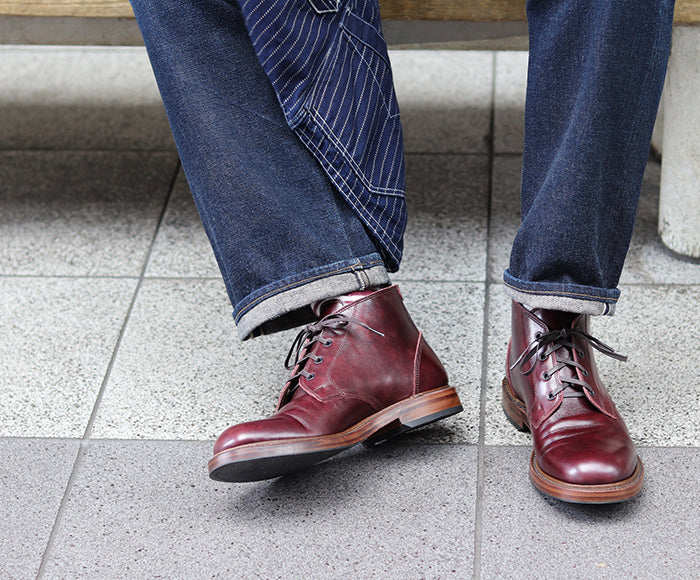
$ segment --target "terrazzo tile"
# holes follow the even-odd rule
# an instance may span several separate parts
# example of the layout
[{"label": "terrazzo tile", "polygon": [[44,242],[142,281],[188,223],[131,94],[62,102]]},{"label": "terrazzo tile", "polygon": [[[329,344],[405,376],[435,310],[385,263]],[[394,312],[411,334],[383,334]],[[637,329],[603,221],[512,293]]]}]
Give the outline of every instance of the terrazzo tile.
[{"label": "terrazzo tile", "polygon": [[110,361],[136,285],[136,280],[110,279],[0,278],[0,326],[3,330],[0,340],[0,392],[1,436],[81,437],[84,432]]},{"label": "terrazzo tile", "polygon": [[494,152],[499,153],[521,153],[523,149],[524,123],[524,113],[527,78],[528,52],[511,51],[513,52],[497,52],[495,58],[494,125]]},{"label": "terrazzo tile", "polygon": [[[696,286],[630,286],[622,288],[623,297],[613,317],[596,317],[592,322],[593,335],[630,359],[624,364],[599,354],[596,358],[600,373],[629,429],[633,440],[639,445],[678,446],[696,446],[700,444],[700,429],[696,418],[700,415],[700,394],[697,389],[689,388],[685,378],[694,376],[694,360],[700,344],[700,289]],[[489,349],[486,420],[486,444],[515,444],[529,442],[529,436],[515,431],[506,418],[500,406],[500,388],[510,325],[510,302],[500,288],[495,286],[491,288],[489,316]]]},{"label": "terrazzo tile", "polygon": [[529,447],[486,448],[485,455],[485,479],[481,541],[481,577],[488,578],[549,579],[553,578],[582,579],[598,578],[609,579],[630,578],[654,580],[661,578],[690,579],[700,577],[700,561],[697,557],[700,526],[697,510],[687,508],[699,504],[700,454],[697,449],[641,449],[640,454],[645,464],[645,487],[640,496],[625,503],[605,506],[589,506],[569,504],[546,498],[534,489],[528,479]]},{"label": "terrazzo tile", "polygon": [[30,578],[36,577],[79,447],[79,441],[44,439],[0,439],[0,517],[3,524],[0,530],[0,577],[9,579]]},{"label": "terrazzo tile", "polygon": [[3,209],[0,219],[0,275],[138,276],[152,240],[164,200],[177,163],[176,157],[170,153],[37,151],[0,153],[0,203]]},{"label": "terrazzo tile", "polygon": [[634,232],[621,278],[622,284],[700,284],[700,261],[688,259],[671,253],[662,242],[658,233],[660,172],[661,166],[651,160],[646,167]]},{"label": "terrazzo tile", "polygon": [[501,283],[504,271],[508,266],[512,243],[521,221],[520,184],[520,177],[522,169],[522,156],[504,155],[494,156],[493,165],[491,207],[488,248],[488,280]]},{"label": "terrazzo tile", "polygon": [[442,283],[433,282],[429,283],[412,282],[399,285],[406,304],[416,324],[447,370],[451,386],[457,389],[465,411],[460,414],[406,435],[409,439],[430,443],[474,443],[478,441],[482,363],[483,319],[484,292],[482,284]]},{"label": "terrazzo tile", "polygon": [[[266,417],[272,413],[289,373],[282,365],[295,333],[291,331],[241,342],[237,339],[223,283],[217,280],[146,280],[141,288],[96,418],[92,435],[99,438],[212,439],[231,424]],[[451,284],[404,283],[400,286],[410,309],[437,353],[449,367],[454,385],[459,389],[467,412],[417,432],[416,440],[457,443],[476,442],[478,429],[478,386],[481,372],[480,347],[483,293],[480,288]]]},{"label": "terrazzo tile", "polygon": [[146,280],[142,285],[96,418],[92,436],[104,438],[212,439],[230,424],[264,417],[272,413],[288,374],[282,365],[294,335],[287,332],[243,342],[238,340],[222,280]]},{"label": "terrazzo tile", "polygon": [[0,149],[174,149],[173,139],[144,47],[0,46]]},{"label": "terrazzo tile", "polygon": [[404,260],[395,279],[480,281],[485,279],[485,250],[486,246],[488,181],[487,170],[488,162],[486,156],[420,155],[409,155],[407,161],[407,187],[408,223],[405,237]]},{"label": "terrazzo tile", "polygon": [[531,435],[517,431],[507,419],[501,405],[501,386],[504,375],[507,346],[510,335],[510,299],[506,295],[501,284],[494,284],[489,287],[489,302],[487,322],[488,326],[487,370],[486,377],[486,403],[484,420],[485,426],[485,444],[490,445],[496,444],[513,445],[531,445]]},{"label": "terrazzo tile", "polygon": [[488,52],[440,51],[419,51],[408,50],[389,52],[394,74],[395,88],[400,108],[403,127],[406,152],[486,153],[490,122],[493,73],[493,54]]},{"label": "terrazzo tile", "polygon": [[207,480],[204,466],[209,454],[209,444],[188,442],[93,442],[87,449],[49,555],[43,578],[261,578],[464,578],[472,575],[476,449],[471,446],[427,446],[390,443],[368,450],[352,450],[307,471],[271,481],[246,484],[222,484]]},{"label": "terrazzo tile", "polygon": [[157,235],[145,276],[194,277],[220,277],[220,271],[195,206],[194,201],[183,172],[180,170],[163,219]]}]

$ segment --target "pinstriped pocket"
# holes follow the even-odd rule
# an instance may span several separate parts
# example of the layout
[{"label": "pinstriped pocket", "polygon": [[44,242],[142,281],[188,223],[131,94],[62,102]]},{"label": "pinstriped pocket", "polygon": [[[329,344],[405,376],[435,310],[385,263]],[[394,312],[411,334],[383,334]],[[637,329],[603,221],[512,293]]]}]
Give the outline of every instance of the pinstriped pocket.
[{"label": "pinstriped pocket", "polygon": [[312,7],[318,14],[331,13],[338,12],[340,3],[340,0],[307,0]]},{"label": "pinstriped pocket", "polygon": [[368,111],[375,110],[378,105],[384,109],[384,113],[390,118],[398,117],[399,111],[394,92],[393,79],[386,44],[380,33],[369,23],[347,10],[341,15],[340,32],[322,67],[310,102],[311,108],[325,119],[353,114],[361,119],[366,117]]}]

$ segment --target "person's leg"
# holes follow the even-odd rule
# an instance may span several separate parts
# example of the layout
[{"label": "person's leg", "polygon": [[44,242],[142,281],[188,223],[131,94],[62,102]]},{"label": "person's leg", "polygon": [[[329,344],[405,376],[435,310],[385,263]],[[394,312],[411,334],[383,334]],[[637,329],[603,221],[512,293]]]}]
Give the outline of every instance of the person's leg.
[{"label": "person's leg", "polygon": [[612,314],[619,295],[617,286],[631,237],[638,200],[669,53],[673,10],[673,0],[616,0],[608,2],[593,0],[529,0],[530,56],[526,110],[522,192],[522,223],[514,241],[509,267],[504,276],[507,291],[513,299],[512,335],[504,384],[504,407],[516,425],[532,429],[535,447],[530,473],[536,487],[553,496],[571,501],[590,502],[622,501],[636,494],[641,487],[642,469],[624,424],[598,376],[592,356],[593,348],[617,357],[588,334],[588,314]]},{"label": "person's leg", "polygon": [[251,46],[237,5],[221,0],[180,0],[169,2],[134,0],[133,5],[161,92],[183,167],[229,294],[241,338],[310,322],[313,317],[308,305],[317,300],[388,283],[389,279],[378,251],[357,216],[332,186],[320,165],[288,127],[274,92]]},{"label": "person's leg", "polygon": [[611,314],[618,298],[617,286],[631,237],[651,137],[665,75],[670,46],[673,0],[529,0],[527,4],[530,35],[530,54],[526,108],[522,190],[522,224],[515,238],[505,282],[511,297],[537,307],[595,314]]},{"label": "person's leg", "polygon": [[270,478],[311,465],[360,442],[372,442],[461,411],[456,391],[448,385],[444,369],[413,323],[395,286],[388,286],[388,274],[374,240],[344,198],[338,194],[318,162],[287,125],[276,95],[252,48],[237,4],[220,0],[174,0],[170,2],[131,1],[149,53],[184,168],[233,305],[236,322],[243,338],[309,322],[293,345],[286,364],[292,371],[273,417],[232,427],[218,439],[210,468],[211,477],[229,482]]}]

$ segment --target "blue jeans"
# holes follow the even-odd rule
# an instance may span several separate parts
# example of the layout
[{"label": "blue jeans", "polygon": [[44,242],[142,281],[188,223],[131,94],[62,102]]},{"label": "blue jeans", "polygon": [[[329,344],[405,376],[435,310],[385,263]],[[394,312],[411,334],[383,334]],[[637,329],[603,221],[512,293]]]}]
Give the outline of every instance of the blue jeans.
[{"label": "blue jeans", "polygon": [[641,185],[669,53],[674,2],[670,0],[564,0],[531,0],[527,3],[530,44],[521,199],[523,222],[516,236],[504,280],[510,295],[520,302],[543,308],[595,314],[612,314],[620,293],[617,287],[633,229]]},{"label": "blue jeans", "polygon": [[[403,193],[403,156],[399,118],[376,0],[265,0],[230,2],[223,0],[132,0],[190,186],[226,283],[240,334],[243,338],[300,324],[313,317],[308,304],[323,298],[389,282],[387,272],[398,269],[406,214]],[[612,313],[620,291],[616,288],[631,236],[643,173],[670,49],[673,0],[529,0],[530,50],[522,195],[523,219],[504,278],[510,296],[531,306],[597,314]]]}]

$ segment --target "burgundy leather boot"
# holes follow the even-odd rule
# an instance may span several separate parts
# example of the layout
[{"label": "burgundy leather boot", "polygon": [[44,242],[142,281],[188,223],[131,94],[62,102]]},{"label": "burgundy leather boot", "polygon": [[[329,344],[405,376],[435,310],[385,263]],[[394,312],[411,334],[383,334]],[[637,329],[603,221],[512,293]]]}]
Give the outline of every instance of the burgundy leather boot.
[{"label": "burgundy leather boot", "polygon": [[214,456],[209,463],[210,478],[222,481],[253,481],[271,478],[306,468],[361,442],[367,445],[379,442],[391,436],[458,413],[463,410],[456,391],[449,386],[445,370],[410,318],[397,287],[393,286],[375,290],[367,290],[324,302],[315,308],[320,320],[302,330],[292,345],[286,362],[292,373],[279,399],[276,413],[267,419],[238,424],[225,430],[215,443]]},{"label": "burgundy leather boot", "polygon": [[627,360],[588,334],[588,316],[548,310],[530,310],[518,303],[512,302],[512,334],[507,356],[506,377],[503,382],[503,407],[508,417],[518,429],[532,431],[534,448],[530,463],[530,478],[537,489],[554,498],[575,503],[608,503],[624,501],[633,497],[641,490],[643,479],[643,465],[636,453],[625,424],[600,380],[593,355],[594,348],[607,355],[622,360]]}]

